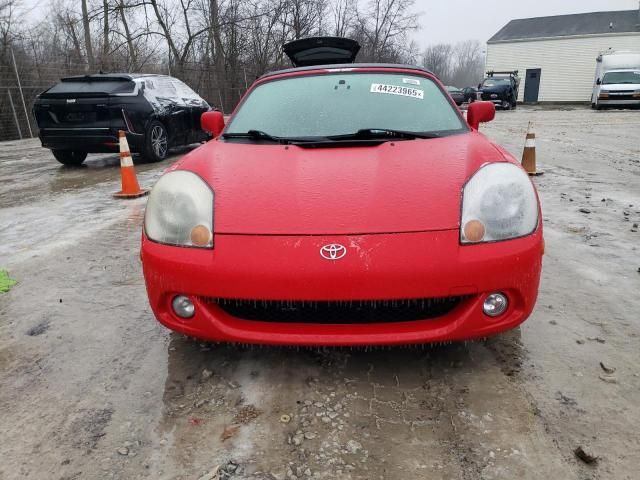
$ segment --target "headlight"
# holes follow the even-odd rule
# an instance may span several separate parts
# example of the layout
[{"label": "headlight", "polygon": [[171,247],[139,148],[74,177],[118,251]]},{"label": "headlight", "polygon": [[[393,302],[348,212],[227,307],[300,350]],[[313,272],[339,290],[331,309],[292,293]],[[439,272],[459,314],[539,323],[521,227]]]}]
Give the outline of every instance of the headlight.
[{"label": "headlight", "polygon": [[504,240],[523,236],[532,233],[536,228],[538,221],[538,207],[534,188],[526,172],[511,163],[493,163],[480,168],[467,183],[463,190],[461,226],[460,238],[462,243],[472,243]]},{"label": "headlight", "polygon": [[212,229],[214,196],[213,192],[201,178],[192,172],[178,170],[166,174],[160,178],[150,193],[145,213],[144,228],[148,238],[157,242],[182,246],[209,248],[213,248],[213,238]]}]

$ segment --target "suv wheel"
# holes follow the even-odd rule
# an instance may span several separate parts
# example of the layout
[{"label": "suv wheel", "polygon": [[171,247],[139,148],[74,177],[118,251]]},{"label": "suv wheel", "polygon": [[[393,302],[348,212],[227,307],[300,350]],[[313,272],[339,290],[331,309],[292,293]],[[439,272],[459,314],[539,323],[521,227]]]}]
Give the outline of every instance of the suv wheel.
[{"label": "suv wheel", "polygon": [[161,122],[154,120],[148,126],[145,137],[145,145],[142,154],[144,158],[150,161],[156,162],[164,160],[167,157],[169,148],[169,140],[167,130]]},{"label": "suv wheel", "polygon": [[65,165],[78,166],[82,164],[85,160],[87,156],[87,152],[68,150],[52,150],[53,155],[57,161]]}]

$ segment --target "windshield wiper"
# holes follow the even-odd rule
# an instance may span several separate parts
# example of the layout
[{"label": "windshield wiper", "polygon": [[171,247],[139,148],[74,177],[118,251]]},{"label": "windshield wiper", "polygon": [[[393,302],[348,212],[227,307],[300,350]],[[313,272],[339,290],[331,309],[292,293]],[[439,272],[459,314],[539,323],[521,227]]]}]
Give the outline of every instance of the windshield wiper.
[{"label": "windshield wiper", "polygon": [[380,128],[363,128],[365,129],[360,129],[354,133],[328,136],[327,138],[333,141],[349,140],[354,139],[397,139],[397,138],[410,140],[418,138],[423,139],[438,138],[440,135],[433,133],[414,132],[394,129]]},{"label": "windshield wiper", "polygon": [[225,133],[221,136],[226,139],[233,138],[245,138],[257,140],[263,140],[270,141],[278,143],[289,143],[289,139],[283,137],[279,137],[271,135],[263,131],[259,130],[249,130],[246,132],[229,133]]},{"label": "windshield wiper", "polygon": [[242,139],[260,140],[283,144],[285,145],[311,142],[326,140],[325,137],[285,137],[275,136],[260,130],[251,129],[246,132],[231,132],[222,134],[222,137],[226,139],[233,139],[237,138]]}]

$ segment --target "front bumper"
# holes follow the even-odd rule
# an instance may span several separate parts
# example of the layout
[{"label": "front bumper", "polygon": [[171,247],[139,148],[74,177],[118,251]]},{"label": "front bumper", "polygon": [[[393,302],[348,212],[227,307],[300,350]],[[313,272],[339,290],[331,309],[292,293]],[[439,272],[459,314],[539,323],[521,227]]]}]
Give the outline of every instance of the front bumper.
[{"label": "front bumper", "polygon": [[605,106],[640,106],[640,98],[624,99],[617,98],[611,95],[608,99],[598,99],[598,104]]},{"label": "front bumper", "polygon": [[[355,236],[288,236],[216,235],[214,250],[184,248],[158,244],[147,239],[143,233],[141,252],[145,281],[152,310],[159,321],[170,329],[207,340],[249,343],[307,345],[367,345],[423,343],[470,339],[487,336],[516,327],[530,315],[537,297],[542,255],[542,227],[533,234],[519,239],[469,246],[458,245],[459,230],[398,234],[378,234]],[[436,298],[461,296],[465,299],[452,310],[436,318],[388,323],[288,323],[265,320],[248,320],[231,315],[212,299],[230,299],[292,301],[359,301]],[[497,291],[505,293],[510,301],[507,311],[499,317],[490,318],[481,311],[485,295]],[[171,308],[172,299],[179,294],[190,296],[195,306],[195,315],[187,320],[176,317]],[[320,257],[320,247],[336,242],[347,247],[347,255],[333,262]]]},{"label": "front bumper", "polygon": [[480,95],[480,99],[483,101],[489,101],[493,103],[497,106],[501,106],[508,103],[508,95],[503,92],[496,93],[494,92],[482,92]]}]

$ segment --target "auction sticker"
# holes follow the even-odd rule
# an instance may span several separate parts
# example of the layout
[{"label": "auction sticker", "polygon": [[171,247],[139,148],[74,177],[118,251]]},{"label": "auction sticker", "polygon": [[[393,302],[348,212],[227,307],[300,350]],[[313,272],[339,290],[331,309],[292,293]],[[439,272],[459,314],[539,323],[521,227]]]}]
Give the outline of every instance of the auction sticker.
[{"label": "auction sticker", "polygon": [[374,93],[378,93],[405,96],[415,98],[422,99],[424,98],[424,94],[423,90],[416,89],[410,87],[393,85],[372,83],[371,85],[370,92]]}]

